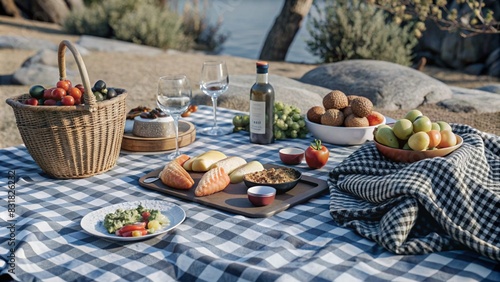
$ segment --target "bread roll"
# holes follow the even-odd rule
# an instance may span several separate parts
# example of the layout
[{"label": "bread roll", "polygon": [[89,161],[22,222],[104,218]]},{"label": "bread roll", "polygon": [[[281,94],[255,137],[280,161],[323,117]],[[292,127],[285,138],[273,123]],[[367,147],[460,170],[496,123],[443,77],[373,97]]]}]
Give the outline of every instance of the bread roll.
[{"label": "bread roll", "polygon": [[212,150],[205,153],[199,156],[194,159],[191,165],[191,170],[197,172],[205,172],[209,170],[212,165],[222,159],[226,158],[226,155],[219,151]]},{"label": "bread roll", "polygon": [[190,189],[194,185],[194,181],[188,172],[179,164],[178,160],[173,160],[166,165],[160,174],[160,178],[162,183],[172,188],[181,189],[185,190]]},{"label": "bread roll", "polygon": [[252,161],[240,167],[233,171],[230,175],[230,182],[234,184],[242,182],[245,174],[254,172],[264,170],[263,166],[260,162],[256,161]]},{"label": "bread roll", "polygon": [[210,195],[217,192],[224,190],[230,183],[230,179],[227,173],[225,173],[224,168],[220,167],[216,167],[211,169],[203,175],[194,192],[197,197]]},{"label": "bread roll", "polygon": [[211,166],[211,168],[220,167],[224,168],[224,171],[228,174],[229,174],[239,167],[243,166],[247,163],[246,160],[240,157],[236,156],[231,156],[217,162]]}]

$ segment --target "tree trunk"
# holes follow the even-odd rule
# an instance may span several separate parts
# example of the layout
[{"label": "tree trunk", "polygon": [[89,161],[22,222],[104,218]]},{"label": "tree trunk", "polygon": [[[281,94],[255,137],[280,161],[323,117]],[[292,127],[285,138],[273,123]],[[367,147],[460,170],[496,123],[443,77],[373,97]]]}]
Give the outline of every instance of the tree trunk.
[{"label": "tree trunk", "polygon": [[23,5],[29,10],[27,13],[30,19],[54,23],[61,24],[63,23],[64,19],[69,13],[70,11],[65,1],[63,0],[33,0],[28,2],[28,5]]},{"label": "tree trunk", "polygon": [[20,17],[21,15],[21,13],[17,7],[14,1],[15,0],[0,0],[0,14],[3,14],[14,17]]},{"label": "tree trunk", "polygon": [[263,60],[278,61],[284,61],[289,48],[293,41],[293,40],[301,26],[303,20],[308,13],[312,5],[313,0],[286,0],[281,12],[276,19],[274,24],[268,34],[260,54],[259,59]]}]

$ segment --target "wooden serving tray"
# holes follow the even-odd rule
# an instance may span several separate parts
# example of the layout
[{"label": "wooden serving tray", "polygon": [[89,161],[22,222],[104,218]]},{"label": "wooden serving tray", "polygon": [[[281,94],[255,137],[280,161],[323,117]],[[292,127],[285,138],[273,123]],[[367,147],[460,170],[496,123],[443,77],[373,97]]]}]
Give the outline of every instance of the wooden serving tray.
[{"label": "wooden serving tray", "polygon": [[[156,177],[162,169],[157,169],[146,174],[139,179],[139,184],[145,188],[154,190],[183,199],[195,202],[218,209],[250,217],[269,217],[288,208],[306,201],[328,190],[328,185],[326,181],[303,175],[301,179],[295,187],[289,191],[283,194],[277,194],[273,203],[267,206],[259,207],[253,206],[248,199],[246,192],[248,188],[243,182],[236,184],[231,184],[222,191],[208,196],[198,197],[194,196],[194,191],[203,174],[199,172],[189,172],[195,182],[192,188],[188,190],[181,190],[172,188],[165,185],[159,180],[152,183],[144,183],[144,179],[151,177]],[[265,164],[264,168],[279,167],[275,165]]]},{"label": "wooden serving tray", "polygon": [[[156,138],[148,138],[136,136],[129,132],[125,132],[123,138],[121,148],[123,150],[133,152],[153,152],[166,151],[175,149],[175,135],[171,136]],[[191,122],[179,120],[179,148],[186,146],[194,142],[196,138],[196,131],[195,127]]]}]

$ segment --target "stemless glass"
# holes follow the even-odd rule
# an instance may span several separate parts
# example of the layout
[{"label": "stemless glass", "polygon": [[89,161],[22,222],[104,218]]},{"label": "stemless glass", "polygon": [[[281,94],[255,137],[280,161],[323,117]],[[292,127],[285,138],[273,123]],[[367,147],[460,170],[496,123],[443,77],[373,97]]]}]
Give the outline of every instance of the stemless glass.
[{"label": "stemless glass", "polygon": [[201,74],[200,88],[206,95],[210,96],[213,104],[213,116],[214,122],[213,127],[205,128],[198,130],[199,133],[208,135],[217,136],[228,134],[232,132],[232,127],[221,127],[217,125],[217,98],[225,92],[227,91],[229,82],[229,77],[226,64],[224,61],[207,61],[203,63]]},{"label": "stemless glass", "polygon": [[175,136],[176,141],[175,143],[176,147],[175,152],[169,155],[167,159],[173,159],[180,155],[178,143],[178,121],[181,114],[187,110],[191,102],[192,96],[192,90],[188,78],[184,75],[175,75],[171,76],[164,76],[159,78],[158,85],[158,91],[156,97],[157,104],[163,111],[171,116],[174,120]]}]

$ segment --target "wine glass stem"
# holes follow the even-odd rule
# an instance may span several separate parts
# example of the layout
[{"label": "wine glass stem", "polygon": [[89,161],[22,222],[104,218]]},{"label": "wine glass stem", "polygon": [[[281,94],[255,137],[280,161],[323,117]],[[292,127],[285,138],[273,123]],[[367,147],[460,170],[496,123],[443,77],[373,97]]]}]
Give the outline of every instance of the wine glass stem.
[{"label": "wine glass stem", "polygon": [[178,156],[179,154],[178,136],[178,125],[179,115],[172,115],[173,120],[174,120],[175,138],[175,156]]},{"label": "wine glass stem", "polygon": [[213,105],[213,113],[214,125],[213,127],[214,129],[217,128],[217,96],[212,96],[211,98]]}]

